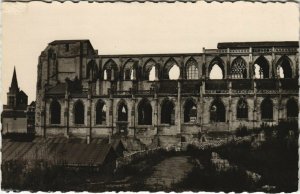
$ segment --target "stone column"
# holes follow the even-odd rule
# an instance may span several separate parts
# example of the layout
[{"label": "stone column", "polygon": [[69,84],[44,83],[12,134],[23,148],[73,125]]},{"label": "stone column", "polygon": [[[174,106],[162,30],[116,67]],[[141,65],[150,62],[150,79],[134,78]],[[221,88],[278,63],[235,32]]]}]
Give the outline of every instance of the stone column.
[{"label": "stone column", "polygon": [[258,115],[257,110],[257,92],[256,83],[257,82],[253,81],[254,100],[253,117],[253,128],[257,127],[258,116],[257,113]]},{"label": "stone column", "polygon": [[252,79],[253,77],[253,69],[252,54],[252,47],[250,47],[249,50],[249,62],[247,68],[247,72],[248,78]]},{"label": "stone column", "polygon": [[64,104],[64,124],[66,128],[65,134],[64,134],[68,139],[69,135],[69,95],[67,91],[66,91],[65,95]]},{"label": "stone column", "polygon": [[89,144],[91,140],[92,136],[92,111],[91,109],[92,105],[91,92],[90,83],[89,85],[89,92],[88,96],[87,117],[87,124],[88,128],[87,135],[87,144]]},{"label": "stone column", "polygon": [[231,130],[233,129],[231,129],[232,123],[232,82],[230,81],[228,82],[229,94],[229,104],[228,102],[229,106],[227,107],[229,107],[228,114],[228,119],[227,117],[228,121],[228,129]]},{"label": "stone column", "polygon": [[159,106],[157,94],[157,90],[156,87],[158,86],[155,86],[154,91],[154,103],[155,101],[154,106],[154,123],[153,121],[154,125],[154,130],[156,131],[156,135],[158,135],[158,129],[159,131],[158,127],[159,123],[158,114],[158,107],[159,109],[158,105]]},{"label": "stone column", "polygon": [[181,81],[178,81],[178,92],[177,107],[177,121],[178,119],[177,126],[178,132],[181,133]]},{"label": "stone column", "polygon": [[131,123],[130,128],[134,129],[133,130],[133,134],[135,138],[136,134],[136,107],[135,103],[136,105],[136,100],[134,96],[133,96],[131,100],[132,100],[132,104],[131,115]]},{"label": "stone column", "polygon": [[231,49],[227,48],[227,58],[225,63],[224,72],[225,75],[224,76],[225,79],[231,78],[230,74],[229,76],[230,72],[230,50]]},{"label": "stone column", "polygon": [[272,78],[272,71],[274,75],[276,78],[277,76],[277,69],[275,65],[275,49],[276,48],[272,47],[272,55],[271,68],[269,70],[269,78]]}]

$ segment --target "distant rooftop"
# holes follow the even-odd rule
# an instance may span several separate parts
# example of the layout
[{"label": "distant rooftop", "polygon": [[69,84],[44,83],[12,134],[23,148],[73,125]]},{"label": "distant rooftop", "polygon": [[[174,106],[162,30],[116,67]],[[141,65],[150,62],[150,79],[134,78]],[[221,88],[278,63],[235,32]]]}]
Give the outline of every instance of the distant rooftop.
[{"label": "distant rooftop", "polygon": [[218,49],[235,48],[239,48],[260,47],[299,47],[299,42],[297,41],[265,41],[263,42],[224,42],[218,43],[217,47]]},{"label": "distant rooftop", "polygon": [[88,39],[79,39],[77,40],[56,40],[48,44],[51,44],[49,45],[58,44],[66,44],[80,42],[90,42],[90,40]]}]

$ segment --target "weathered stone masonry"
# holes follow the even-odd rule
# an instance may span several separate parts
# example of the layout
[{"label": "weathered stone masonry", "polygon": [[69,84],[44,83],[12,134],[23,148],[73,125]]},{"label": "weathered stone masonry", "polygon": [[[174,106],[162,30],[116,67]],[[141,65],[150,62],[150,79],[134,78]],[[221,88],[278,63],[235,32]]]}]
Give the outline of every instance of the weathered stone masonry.
[{"label": "weathered stone masonry", "polygon": [[[89,139],[97,137],[107,137],[117,133],[129,137],[136,137],[147,145],[151,144],[156,141],[163,145],[171,144],[180,141],[188,141],[201,132],[234,130],[241,126],[250,128],[259,126],[263,123],[274,124],[281,120],[296,119],[298,115],[298,73],[299,61],[298,42],[262,42],[218,43],[218,49],[203,49],[203,53],[179,54],[112,55],[99,55],[88,40],[58,40],[50,43],[39,57],[36,104],[36,134],[46,137],[53,136],[79,137]],[[168,72],[178,66],[180,74],[178,78],[174,80]],[[212,79],[211,75],[213,70],[218,68],[222,75],[222,79]]]}]

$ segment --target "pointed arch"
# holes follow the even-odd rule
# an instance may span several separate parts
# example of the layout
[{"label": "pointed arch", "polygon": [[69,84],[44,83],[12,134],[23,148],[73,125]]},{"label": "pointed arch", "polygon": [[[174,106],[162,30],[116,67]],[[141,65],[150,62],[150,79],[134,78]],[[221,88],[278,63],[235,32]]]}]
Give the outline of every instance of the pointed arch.
[{"label": "pointed arch", "polygon": [[210,79],[224,79],[225,77],[225,65],[223,60],[218,56],[214,57],[212,61],[210,63],[208,69],[208,75]]},{"label": "pointed arch", "polygon": [[83,102],[81,100],[77,100],[74,104],[74,123],[77,124],[84,124],[85,116],[85,110]]},{"label": "pointed arch", "polygon": [[216,99],[211,103],[210,110],[210,120],[213,122],[225,122],[226,117],[225,108],[225,107],[222,101],[220,101],[222,100],[218,98]]},{"label": "pointed arch", "polygon": [[138,124],[141,125],[152,125],[152,108],[151,104],[148,99],[144,98],[145,99],[142,99],[138,105]]},{"label": "pointed arch", "polygon": [[196,60],[192,57],[190,57],[186,63],[186,73],[187,79],[199,79],[198,66],[198,64]]},{"label": "pointed arch", "polygon": [[253,64],[254,64],[253,69],[253,74],[256,79],[269,78],[270,66],[270,65],[267,59],[262,55],[258,57]]},{"label": "pointed arch", "polygon": [[95,109],[96,113],[96,124],[102,125],[100,124],[105,124],[106,120],[106,110],[107,108],[105,102],[103,100],[99,99],[96,104],[96,108],[95,106],[96,110]]},{"label": "pointed arch", "polygon": [[[163,73],[163,78],[166,79],[178,79],[180,76],[180,67],[174,58],[169,58],[165,64],[164,66]],[[170,74],[171,72],[172,74],[172,75]]]},{"label": "pointed arch", "polygon": [[264,120],[272,120],[273,118],[273,103],[270,98],[266,98],[262,101],[261,106],[261,119]]},{"label": "pointed arch", "polygon": [[120,100],[117,107],[118,107],[118,121],[128,121],[128,108],[126,103],[123,99],[121,100]]},{"label": "pointed arch", "polygon": [[161,123],[164,124],[175,125],[175,107],[174,103],[170,100],[168,99],[164,99],[163,103],[162,101],[161,112]]},{"label": "pointed arch", "polygon": [[114,60],[112,59],[110,59],[104,64],[103,69],[103,78],[105,78],[105,73],[106,75],[106,80],[112,80],[112,78],[115,79],[119,78],[118,77],[118,67]]},{"label": "pointed arch", "polygon": [[285,55],[283,55],[278,61],[276,64],[276,73],[279,78],[292,78],[292,73],[293,75],[292,68],[292,63],[289,57]]},{"label": "pointed arch", "polygon": [[297,101],[293,98],[291,98],[287,101],[286,108],[287,114],[287,118],[297,118],[299,113],[298,105]]},{"label": "pointed arch", "polygon": [[97,79],[98,77],[98,70],[99,72],[97,64],[95,60],[91,60],[87,65],[86,76],[86,78],[91,80],[93,81]]},{"label": "pointed arch", "polygon": [[189,98],[185,101],[184,108],[184,122],[187,123],[192,123],[196,122],[197,118],[197,105],[195,101],[191,98]]},{"label": "pointed arch", "polygon": [[53,124],[60,124],[61,122],[61,107],[60,103],[56,100],[53,100],[50,105],[50,123]]},{"label": "pointed arch", "polygon": [[136,71],[136,61],[134,61],[134,60],[130,58],[131,59],[129,59],[124,63],[123,72],[123,80],[133,80],[134,76],[133,75],[134,73],[132,72]]},{"label": "pointed arch", "polygon": [[[155,71],[159,70],[158,69],[156,61],[153,59],[151,58],[147,60],[144,66],[144,79],[147,80],[151,81],[155,80]],[[153,76],[153,72],[154,70],[154,74]]]},{"label": "pointed arch", "polygon": [[243,98],[240,98],[237,104],[237,116],[235,116],[239,119],[248,119],[248,105],[247,101]]},{"label": "pointed arch", "polygon": [[236,79],[243,78],[247,78],[247,71],[246,62],[243,58],[239,56],[240,57],[235,58],[232,62],[231,67],[231,72],[230,70],[231,76],[231,78],[238,78]]}]

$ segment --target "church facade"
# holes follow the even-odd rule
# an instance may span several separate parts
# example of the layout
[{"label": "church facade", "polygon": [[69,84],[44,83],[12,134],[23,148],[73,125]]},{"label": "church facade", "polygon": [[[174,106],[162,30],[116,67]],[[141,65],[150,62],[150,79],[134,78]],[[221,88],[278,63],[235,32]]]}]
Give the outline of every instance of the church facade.
[{"label": "church facade", "polygon": [[192,141],[200,133],[233,131],[242,126],[249,128],[259,127],[263,123],[273,125],[282,120],[295,120],[298,116],[298,85],[299,57],[298,42],[237,42],[219,43],[216,49],[205,49],[200,53],[166,54],[108,55],[101,55],[93,47],[89,40],[60,40],[49,43],[39,57],[36,102],[35,130],[38,135],[46,137],[62,136],[86,138],[88,142],[93,138],[114,136],[119,135],[129,138],[133,137],[138,139],[147,146],[159,141],[162,147],[182,141]]}]

